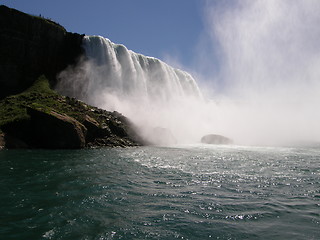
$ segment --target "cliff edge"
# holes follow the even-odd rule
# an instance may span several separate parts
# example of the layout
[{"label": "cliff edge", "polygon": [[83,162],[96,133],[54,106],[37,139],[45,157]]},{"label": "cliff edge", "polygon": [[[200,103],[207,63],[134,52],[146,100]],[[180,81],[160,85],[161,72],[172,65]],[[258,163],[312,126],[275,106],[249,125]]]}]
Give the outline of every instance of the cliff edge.
[{"label": "cliff edge", "polygon": [[0,9],[0,144],[0,148],[34,148],[57,149],[72,149],[88,147],[100,147],[104,146],[113,147],[117,146],[121,147],[134,146],[142,144],[133,124],[124,116],[117,112],[109,112],[89,105],[75,99],[63,96],[51,89],[56,83],[56,75],[67,67],[75,64],[83,54],[82,43],[83,35],[67,32],[64,27],[48,19],[29,15],[2,5]]},{"label": "cliff edge", "polygon": [[81,46],[83,35],[67,32],[65,28],[51,20],[36,16],[29,15],[19,11],[0,5],[0,90],[0,99],[10,95],[19,93],[30,87],[39,76],[44,74],[53,86],[56,80],[55,79],[57,74],[68,66],[75,63],[79,57],[83,54],[83,50]]}]

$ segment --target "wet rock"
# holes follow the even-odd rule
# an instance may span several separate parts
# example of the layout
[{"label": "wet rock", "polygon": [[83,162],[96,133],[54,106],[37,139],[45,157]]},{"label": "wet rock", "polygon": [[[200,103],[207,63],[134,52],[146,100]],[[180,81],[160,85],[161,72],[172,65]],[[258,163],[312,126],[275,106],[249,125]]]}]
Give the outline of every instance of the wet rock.
[{"label": "wet rock", "polygon": [[35,109],[27,107],[27,112],[30,118],[26,119],[22,119],[5,124],[2,128],[5,133],[5,143],[7,148],[34,148],[57,149],[76,149],[85,147],[85,137],[87,129],[79,122],[73,118],[53,111],[47,112],[41,109]]},{"label": "wet rock", "polygon": [[87,135],[86,137],[89,141],[95,138],[96,134],[100,129],[99,124],[96,120],[87,115],[86,115],[83,122],[82,123],[87,129]]},{"label": "wet rock", "polygon": [[33,136],[38,139],[35,144],[39,147],[50,148],[81,148],[85,147],[85,138],[87,130],[84,125],[79,122],[73,118],[69,116],[60,114],[53,111],[47,112],[42,111],[37,109],[29,108],[28,107],[27,112],[31,118],[31,127],[34,131]]},{"label": "wet rock", "polygon": [[109,135],[110,135],[110,131],[108,127],[100,126],[100,125],[96,120],[91,117],[87,115],[84,117],[84,121],[82,123],[86,128],[87,129],[86,142],[88,143],[92,142],[96,139],[105,137]]},{"label": "wet rock", "polygon": [[5,142],[4,133],[1,133],[0,131],[0,150],[4,148],[5,146]]},{"label": "wet rock", "polygon": [[213,134],[208,134],[210,135],[206,135],[201,138],[201,143],[212,144],[231,144],[234,142],[231,139],[221,135]]}]

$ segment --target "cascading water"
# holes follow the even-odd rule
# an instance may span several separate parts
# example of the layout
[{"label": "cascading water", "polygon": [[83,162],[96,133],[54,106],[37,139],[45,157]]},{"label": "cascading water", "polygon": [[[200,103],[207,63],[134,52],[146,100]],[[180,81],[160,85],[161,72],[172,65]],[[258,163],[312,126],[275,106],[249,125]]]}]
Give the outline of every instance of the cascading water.
[{"label": "cascading water", "polygon": [[317,1],[299,2],[269,0],[271,1],[233,1],[238,4],[207,4],[206,17],[208,25],[207,33],[209,46],[198,48],[199,58],[196,62],[203,66],[208,66],[215,71],[205,79],[201,79],[202,85],[207,84],[212,87],[212,83],[222,88],[215,91],[214,101],[204,100],[194,79],[187,73],[170,67],[158,59],[143,56],[126,49],[123,45],[117,45],[102,37],[87,36],[83,39],[87,57],[73,69],[68,69],[59,75],[61,79],[58,89],[62,94],[72,96],[104,109],[120,111],[139,126],[144,135],[150,137],[161,135],[161,129],[166,129],[173,134],[179,143],[190,143],[199,142],[202,136],[213,133],[223,135],[233,139],[236,144],[263,145],[313,144],[320,142],[320,114],[317,110],[320,100],[320,62],[318,57],[320,32],[316,27],[320,21],[320,16],[315,9],[320,9],[320,5]]},{"label": "cascading water", "polygon": [[84,46],[86,55],[96,68],[92,71],[87,73],[87,75],[91,84],[88,88],[88,92],[93,93],[97,91],[110,91],[121,97],[125,96],[129,97],[137,95],[149,101],[157,101],[164,102],[178,97],[179,98],[192,95],[197,98],[201,95],[198,87],[194,79],[187,73],[169,66],[163,62],[155,58],[143,56],[127,49],[125,46],[113,43],[108,39],[98,36],[86,36],[84,39]]},{"label": "cascading water", "polygon": [[[143,135],[148,139],[159,144],[166,144],[166,141],[173,142],[193,142],[199,140],[202,133],[189,131],[194,128],[194,121],[188,119],[194,118],[192,109],[197,107],[193,103],[202,101],[202,95],[196,82],[189,73],[171,67],[160,60],[152,57],[147,57],[129,50],[125,46],[113,43],[108,39],[98,36],[85,36],[83,41],[86,57],[72,73],[67,70],[60,75],[61,80],[58,86],[58,91],[64,94],[78,98],[93,105],[112,111],[119,111],[128,117],[140,127]],[[167,139],[159,139],[159,135],[163,135]]]}]

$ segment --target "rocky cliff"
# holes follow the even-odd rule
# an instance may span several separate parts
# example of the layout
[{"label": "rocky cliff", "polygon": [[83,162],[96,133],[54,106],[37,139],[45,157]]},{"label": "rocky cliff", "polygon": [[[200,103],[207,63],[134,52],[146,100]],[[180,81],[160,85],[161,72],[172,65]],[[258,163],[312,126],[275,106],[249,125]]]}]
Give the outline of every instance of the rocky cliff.
[{"label": "rocky cliff", "polygon": [[58,24],[50,20],[35,16],[29,15],[2,5],[0,7],[0,99],[9,95],[21,92],[29,87],[40,75],[44,74],[51,84],[55,84],[55,78],[58,73],[69,65],[74,63],[84,51],[81,46],[83,35],[67,32],[65,28]]},{"label": "rocky cliff", "polygon": [[76,63],[84,52],[81,46],[83,35],[68,32],[60,25],[50,20],[35,16],[32,16],[4,6],[0,6],[0,148],[31,148],[68,149],[105,146],[112,147],[116,146],[123,147],[140,145],[142,142],[129,119],[119,113],[106,111],[86,104],[76,99],[63,96],[52,90],[52,86],[56,83],[56,77],[63,69]]},{"label": "rocky cliff", "polygon": [[129,119],[117,112],[110,112],[94,107],[72,98],[62,96],[50,89],[48,81],[44,76],[40,76],[29,89],[19,94],[8,96],[0,101],[0,149],[4,147],[9,148],[34,148],[57,149],[72,149],[88,147],[121,147],[136,146],[143,143]]}]

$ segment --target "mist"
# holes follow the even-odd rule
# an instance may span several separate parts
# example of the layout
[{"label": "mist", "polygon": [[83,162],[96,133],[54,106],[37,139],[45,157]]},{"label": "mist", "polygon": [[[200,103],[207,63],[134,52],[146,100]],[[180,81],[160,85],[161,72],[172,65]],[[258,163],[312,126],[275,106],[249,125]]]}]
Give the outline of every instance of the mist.
[{"label": "mist", "polygon": [[148,142],[157,145],[170,145],[178,143],[186,143],[199,141],[203,132],[196,129],[196,124],[203,125],[201,121],[202,115],[205,111],[199,111],[199,107],[205,103],[201,92],[194,78],[187,72],[171,67],[158,59],[141,55],[129,50],[125,46],[113,43],[108,39],[98,36],[87,36],[83,39],[86,56],[74,67],[70,67],[58,75],[59,82],[56,89],[62,94],[80,99],[92,105],[111,111],[117,111],[128,117],[135,125],[144,139]]},{"label": "mist", "polygon": [[[78,98],[88,103],[108,110],[121,112],[132,120],[144,137],[158,145],[170,145],[174,143],[197,143],[205,134],[221,134],[234,140],[235,144],[258,145],[284,145],[320,142],[320,114],[317,110],[320,102],[320,57],[318,56],[320,48],[320,2],[311,0],[302,1],[294,0],[260,0],[254,1],[207,1],[203,9],[203,16],[206,27],[198,45],[194,46],[197,53],[192,68],[187,69],[195,78],[183,71],[172,68],[158,59],[143,56],[102,38],[92,37],[90,41],[104,42],[99,48],[86,44],[87,58],[82,59],[76,67],[67,69],[60,74],[57,89],[61,93]],[[181,63],[171,63],[186,70]],[[159,133],[156,129],[165,129],[164,133]],[[176,59],[173,55],[168,59]]]},{"label": "mist", "polygon": [[320,2],[311,0],[302,1],[294,0],[265,0],[249,1],[240,1],[207,1],[204,10],[204,18],[206,30],[197,48],[199,54],[195,62],[200,63],[190,70],[197,78],[203,89],[211,89],[206,96],[211,99],[209,114],[215,130],[235,139],[240,144],[279,145],[320,142],[320,129],[319,125],[320,115],[318,108],[320,101],[320,41],[320,28]]},{"label": "mist", "polygon": [[320,31],[318,27],[320,23],[320,2],[311,0],[304,1],[292,0],[268,0],[246,1],[207,1],[203,11],[205,26],[205,31],[195,49],[197,54],[191,69],[184,68],[181,63],[168,61],[173,65],[186,69],[195,77],[206,99],[206,103],[197,109],[204,116],[201,120],[205,127],[205,131],[221,134],[230,137],[238,144],[261,145],[272,145],[311,144],[320,141],[320,114],[317,109],[320,102]]}]

